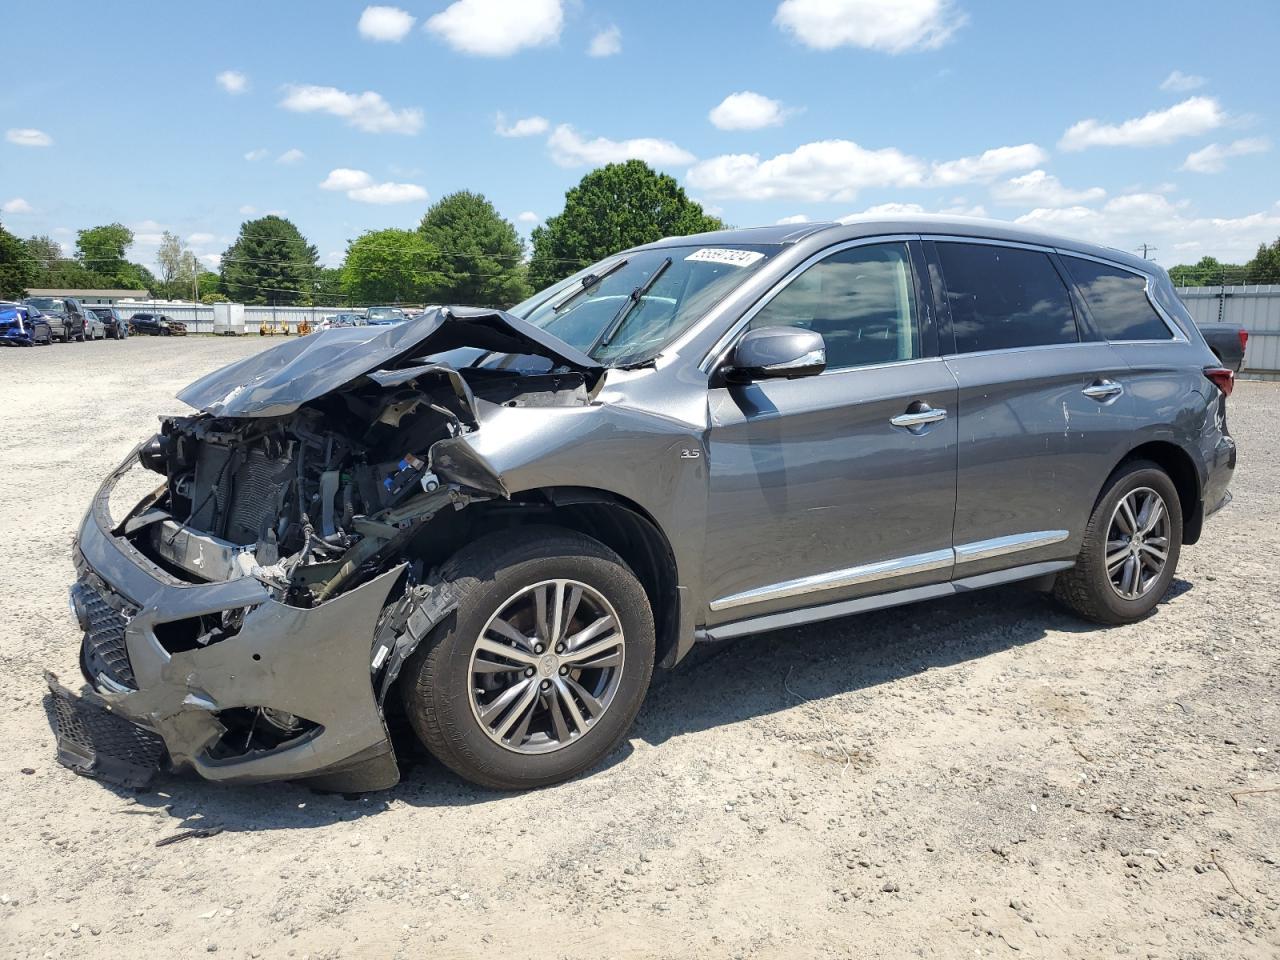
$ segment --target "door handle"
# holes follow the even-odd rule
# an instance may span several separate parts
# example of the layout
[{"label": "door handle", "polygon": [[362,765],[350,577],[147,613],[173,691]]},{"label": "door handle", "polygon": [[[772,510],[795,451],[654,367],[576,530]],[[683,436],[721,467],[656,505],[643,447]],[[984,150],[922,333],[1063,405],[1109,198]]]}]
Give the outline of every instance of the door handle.
[{"label": "door handle", "polygon": [[1104,403],[1122,395],[1125,388],[1119,383],[1109,379],[1099,379],[1082,389],[1082,394],[1090,398]]},{"label": "door handle", "polygon": [[943,408],[933,408],[923,404],[921,409],[901,414],[890,419],[890,424],[896,427],[912,428],[926,425],[944,420],[947,416],[947,411]]}]

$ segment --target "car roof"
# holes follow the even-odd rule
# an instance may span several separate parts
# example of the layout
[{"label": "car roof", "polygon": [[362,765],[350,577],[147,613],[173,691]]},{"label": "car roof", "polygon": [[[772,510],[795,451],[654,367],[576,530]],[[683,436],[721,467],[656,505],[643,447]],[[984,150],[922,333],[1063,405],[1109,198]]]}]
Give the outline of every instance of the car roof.
[{"label": "car roof", "polygon": [[1118,262],[1145,273],[1161,271],[1159,266],[1128,252],[1027,227],[1011,222],[982,218],[912,213],[901,215],[877,214],[854,215],[837,221],[824,221],[722,230],[679,237],[669,237],[635,249],[651,249],[672,246],[750,244],[790,245],[816,237],[815,246],[887,234],[939,234],[1016,242],[1063,249]]}]

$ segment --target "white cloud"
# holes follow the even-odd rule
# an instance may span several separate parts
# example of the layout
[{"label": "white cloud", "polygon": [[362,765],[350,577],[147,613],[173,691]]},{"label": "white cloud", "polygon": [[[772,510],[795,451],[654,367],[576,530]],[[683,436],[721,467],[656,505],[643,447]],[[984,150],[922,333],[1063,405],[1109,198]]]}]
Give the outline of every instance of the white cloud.
[{"label": "white cloud", "polygon": [[366,171],[348,168],[335,168],[319,185],[321,189],[345,192],[348,198],[359,202],[382,205],[425,200],[429,194],[422,186],[410,183],[384,182],[377,183]]},{"label": "white cloud", "polygon": [[383,182],[348,191],[347,195],[351,199],[359,202],[383,205],[425,200],[429,197],[425,188],[417,184],[390,182]]},{"label": "white cloud", "polygon": [[47,147],[53,145],[53,140],[50,135],[38,129],[30,128],[11,128],[6,131],[6,140],[10,143],[20,146],[29,147]]},{"label": "white cloud", "polygon": [[1232,157],[1264,152],[1270,150],[1270,143],[1264,138],[1248,138],[1235,141],[1226,145],[1212,144],[1189,154],[1180,168],[1192,172],[1209,174],[1221,172],[1225,168],[1227,159]]},{"label": "white cloud", "polygon": [[1102,187],[1093,187],[1080,190],[1072,190],[1064,186],[1057,177],[1041,169],[1035,169],[1026,174],[992,186],[991,193],[994,199],[1004,204],[1040,207],[1059,207],[1099,201],[1105,198],[1106,192]]},{"label": "white cloud", "polygon": [[251,162],[255,162],[264,158],[269,155],[269,151],[265,148],[256,148],[243,154],[244,160]]},{"label": "white cloud", "polygon": [[347,168],[336,168],[331,171],[323,182],[319,184],[320,188],[325,190],[346,191],[365,187],[373,183],[373,178],[365,171]]},{"label": "white cloud", "polygon": [[216,239],[214,234],[205,232],[195,232],[187,235],[186,242],[194,246],[201,246],[210,243]]},{"label": "white cloud", "polygon": [[692,154],[670,141],[654,138],[638,138],[616,141],[601,137],[587,140],[568,124],[561,124],[555,128],[548,141],[553,161],[562,167],[595,166],[638,158],[655,166],[668,166],[692,163],[696,159]]},{"label": "white cloud", "polygon": [[966,15],[956,9],[951,0],[783,0],[776,10],[774,22],[779,28],[794,35],[802,44],[820,50],[829,50],[844,46],[874,49],[896,54],[915,49],[934,49],[946,43],[967,20]]},{"label": "white cloud", "polygon": [[613,56],[622,52],[621,29],[615,25],[610,25],[609,27],[596,33],[591,40],[587,51],[589,56],[599,58]]},{"label": "white cloud", "polygon": [[1280,205],[1244,216],[1231,218],[1203,217],[1190,214],[1188,202],[1174,203],[1164,196],[1153,193],[1135,193],[1116,197],[1096,209],[1080,205],[1061,208],[1038,208],[1018,218],[1016,222],[1124,249],[1134,249],[1146,241],[1165,250],[1179,250],[1176,261],[1191,262],[1205,255],[1212,255],[1230,262],[1243,262],[1252,257],[1259,243],[1268,241],[1280,233]]},{"label": "white cloud", "polygon": [[239,207],[238,211],[241,215],[248,216],[254,215],[257,211],[254,206],[245,204]]},{"label": "white cloud", "polygon": [[532,225],[540,222],[542,218],[536,213],[532,211],[523,211],[517,215],[516,220],[520,223],[528,225]]},{"label": "white cloud", "polygon": [[1091,118],[1076,123],[1065,132],[1059,144],[1062,149],[1074,151],[1096,146],[1152,146],[1169,144],[1180,138],[1199,135],[1221,126],[1228,119],[1215,99],[1208,97],[1191,97],[1165,110],[1152,111],[1141,117],[1128,120],[1118,124],[1105,124]]},{"label": "white cloud", "polygon": [[402,9],[392,6],[372,5],[365,8],[358,21],[358,32],[366,39],[382,42],[399,42],[409,33],[417,18]]},{"label": "white cloud", "polygon": [[0,212],[7,214],[30,214],[34,212],[34,209],[28,201],[20,197],[15,197],[3,203],[0,207]]},{"label": "white cloud", "polygon": [[457,51],[480,56],[507,57],[524,48],[546,45],[558,41],[564,20],[562,0],[457,0],[443,11],[432,16],[424,24],[425,29],[437,35]]},{"label": "white cloud", "polygon": [[548,130],[550,125],[546,118],[536,115],[516,120],[514,123],[508,124],[504,114],[500,112],[496,116],[495,131],[499,136],[514,138],[531,136],[543,134]]},{"label": "white cloud", "polygon": [[291,148],[278,156],[276,162],[282,164],[293,164],[298,162],[305,158],[304,152],[296,148]]},{"label": "white cloud", "polygon": [[217,74],[215,78],[217,84],[230,94],[237,95],[247,92],[249,85],[247,76],[239,71],[227,70]]},{"label": "white cloud", "polygon": [[810,202],[852,200],[861,189],[872,187],[914,187],[924,184],[927,168],[922,161],[893,148],[869,150],[849,140],[825,140],[805,144],[792,151],[764,160],[752,154],[721,155],[699,163],[688,170],[687,181],[691,186],[715,195],[748,199],[792,199]]},{"label": "white cloud", "polygon": [[720,130],[753,130],[782,124],[786,113],[781,102],[751,91],[739,91],[726,96],[723,101],[711,110],[708,115],[710,122]]},{"label": "white cloud", "polygon": [[1036,144],[1027,143],[1019,145],[998,147],[986,150],[982,154],[934,164],[932,176],[933,185],[943,186],[974,182],[983,182],[1008,173],[1037,166],[1048,159],[1048,153]]},{"label": "white cloud", "polygon": [[1199,88],[1207,82],[1203,76],[1186,74],[1179,70],[1173,70],[1160,85],[1160,89],[1167,91],[1184,92]]},{"label": "white cloud", "polygon": [[776,225],[791,225],[809,223],[809,217],[803,214],[798,214],[781,218],[776,221]]},{"label": "white cloud", "polygon": [[324,112],[341,118],[354,128],[373,133],[391,132],[405,134],[416,134],[423,126],[423,114],[419,108],[394,109],[379,93],[371,91],[354,94],[332,87],[309,85],[289,85],[280,106],[294,112]]},{"label": "white cloud", "polygon": [[964,216],[981,218],[987,216],[985,208],[980,205],[967,206],[961,205],[948,206],[931,211],[919,203],[889,202],[872,206],[860,212],[848,214],[839,218],[839,222],[847,222],[888,217],[931,216],[941,215],[950,216]]},{"label": "white cloud", "polygon": [[200,255],[198,259],[211,269],[216,271],[221,265],[222,255],[218,253],[208,253]]}]

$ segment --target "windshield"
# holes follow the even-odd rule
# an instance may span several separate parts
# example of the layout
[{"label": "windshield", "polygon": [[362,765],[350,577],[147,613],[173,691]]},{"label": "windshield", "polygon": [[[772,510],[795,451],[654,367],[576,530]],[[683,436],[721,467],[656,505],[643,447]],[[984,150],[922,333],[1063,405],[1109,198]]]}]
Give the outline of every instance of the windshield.
[{"label": "windshield", "polygon": [[23,302],[36,307],[44,312],[57,313],[66,313],[66,305],[64,300],[46,297],[35,297],[27,299]]},{"label": "windshield", "polygon": [[779,248],[771,245],[731,244],[714,246],[672,246],[639,251],[608,258],[513,307],[510,312],[560,338],[605,365],[624,366],[649,361],[774,255]]},{"label": "windshield", "polygon": [[399,308],[382,306],[384,307],[370,307],[367,312],[368,320],[375,320],[390,319],[395,320],[404,319],[405,315],[404,311]]}]

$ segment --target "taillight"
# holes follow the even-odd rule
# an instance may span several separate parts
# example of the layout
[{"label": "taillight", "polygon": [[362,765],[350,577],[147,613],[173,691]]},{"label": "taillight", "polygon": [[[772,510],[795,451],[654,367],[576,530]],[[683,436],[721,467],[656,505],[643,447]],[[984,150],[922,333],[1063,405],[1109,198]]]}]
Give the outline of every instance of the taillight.
[{"label": "taillight", "polygon": [[1233,389],[1235,376],[1233,371],[1224,367],[1206,367],[1203,374],[1226,396],[1230,396]]},{"label": "taillight", "polygon": [[1248,331],[1243,328],[1238,330],[1238,335],[1242,352],[1246,350],[1249,337]]}]

